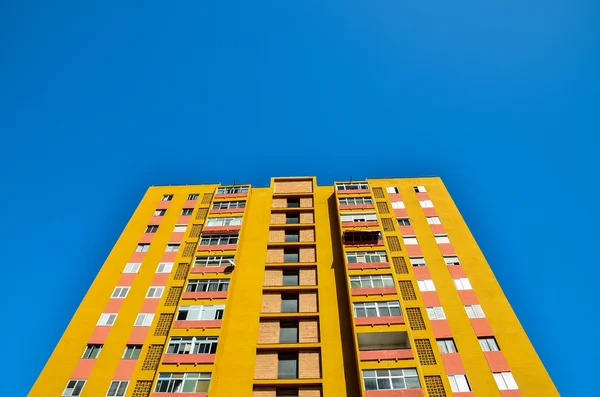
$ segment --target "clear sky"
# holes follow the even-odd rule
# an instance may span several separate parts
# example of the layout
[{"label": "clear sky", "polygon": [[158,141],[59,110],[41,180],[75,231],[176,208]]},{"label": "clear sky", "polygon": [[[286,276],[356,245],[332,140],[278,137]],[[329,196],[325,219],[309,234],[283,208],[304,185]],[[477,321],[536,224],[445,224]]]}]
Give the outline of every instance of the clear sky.
[{"label": "clear sky", "polygon": [[266,186],[271,176],[317,175],[320,185],[347,178],[436,175],[441,176],[470,227],[541,358],[563,396],[594,395],[597,389],[598,330],[585,328],[596,322],[598,261],[598,174],[600,91],[600,4],[593,0],[415,1],[153,1],[49,1],[5,0],[0,3],[0,150],[2,227],[0,237],[5,250],[0,290],[4,307],[2,326],[4,396],[22,396],[29,390],[147,187],[154,184],[243,183]]}]

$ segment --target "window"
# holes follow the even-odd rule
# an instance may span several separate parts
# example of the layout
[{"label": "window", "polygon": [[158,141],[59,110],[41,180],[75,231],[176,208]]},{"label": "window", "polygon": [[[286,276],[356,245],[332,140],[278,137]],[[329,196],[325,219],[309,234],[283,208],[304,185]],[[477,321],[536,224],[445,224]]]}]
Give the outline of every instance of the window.
[{"label": "window", "polygon": [[421,200],[419,202],[422,208],[433,208],[433,204],[431,200]]},{"label": "window", "polygon": [[160,210],[156,210],[153,214],[154,217],[163,216],[166,214],[166,210],[164,209],[158,209]]},{"label": "window", "polygon": [[403,237],[404,244],[407,245],[418,245],[418,242],[417,237],[413,236],[409,237]]},{"label": "window", "polygon": [[428,224],[441,224],[441,221],[439,217],[435,216],[431,217],[426,217]]},{"label": "window", "polygon": [[148,225],[146,228],[145,233],[156,233],[158,226],[156,225]]},{"label": "window", "polygon": [[248,193],[250,187],[246,186],[240,186],[238,187],[228,187],[218,188],[216,193],[217,195],[226,194],[244,194]]},{"label": "window", "polygon": [[401,226],[410,226],[410,220],[407,218],[397,218],[398,225]]},{"label": "window", "polygon": [[354,303],[354,317],[376,317],[399,316],[401,315],[400,306],[398,301],[389,301],[385,302],[378,301],[374,302],[358,302]]},{"label": "window", "polygon": [[417,258],[409,258],[411,265],[415,267],[422,266],[426,266],[426,262],[425,262],[424,258],[420,257],[415,257]]},{"label": "window", "polygon": [[294,379],[298,378],[298,353],[278,353],[278,379]]},{"label": "window", "polygon": [[435,236],[435,239],[438,244],[443,244],[450,243],[450,241],[447,235],[443,235],[439,236]]},{"label": "window", "polygon": [[123,272],[124,273],[138,273],[139,270],[141,266],[141,263],[127,263]]},{"label": "window", "polygon": [[284,249],[284,263],[295,263],[299,262],[299,250],[297,249]]},{"label": "window", "polygon": [[471,290],[472,288],[468,278],[459,278],[457,279],[453,279],[455,285],[457,290]]},{"label": "window", "polygon": [[444,311],[442,307],[427,307],[426,309],[430,320],[434,320],[445,319],[446,317]]},{"label": "window", "polygon": [[457,349],[453,339],[451,338],[449,339],[439,339],[437,340],[437,344],[441,354],[450,353],[457,353]]},{"label": "window", "polygon": [[218,341],[218,337],[214,336],[215,337],[171,337],[165,354],[216,354]]},{"label": "window", "polygon": [[173,263],[159,263],[158,267],[157,265],[156,273],[169,273],[171,272],[173,267]]},{"label": "window", "polygon": [[150,244],[138,244],[135,251],[138,252],[147,252],[149,250]]},{"label": "window", "polygon": [[363,182],[364,183],[350,183],[336,184],[336,188],[338,191],[342,191],[363,190],[369,190],[369,187],[367,183]]},{"label": "window", "polygon": [[480,345],[483,351],[500,351],[498,344],[494,337],[482,337],[477,339],[479,339],[479,341]]},{"label": "window", "polygon": [[450,256],[452,257],[444,257],[444,262],[445,260],[446,265],[460,265],[460,263],[458,257],[454,256]]},{"label": "window", "polygon": [[300,206],[300,199],[296,198],[289,198],[285,201],[287,201],[287,207],[290,208],[299,208]]},{"label": "window", "polygon": [[159,298],[161,297],[164,290],[164,287],[160,286],[151,286],[148,290],[146,297],[147,298]]},{"label": "window", "polygon": [[243,217],[240,216],[236,217],[225,217],[209,218],[206,223],[206,226],[240,226],[242,222],[242,218]]},{"label": "window", "polygon": [[283,270],[283,286],[298,286],[299,284],[299,271],[297,270]]},{"label": "window", "polygon": [[213,203],[212,209],[214,210],[227,209],[232,209],[245,208],[246,205],[246,201],[228,201],[224,202],[217,202]]},{"label": "window", "polygon": [[511,372],[501,372],[497,373],[492,373],[499,389],[500,390],[517,390],[518,388],[517,384]]},{"label": "window", "polygon": [[199,196],[199,194],[189,194],[187,200],[194,201],[194,200],[198,200]]},{"label": "window", "polygon": [[225,305],[198,305],[194,306],[181,306],[178,311],[177,320],[219,320],[223,318],[224,310]]},{"label": "window", "polygon": [[207,392],[209,387],[211,375],[210,373],[159,373],[158,380],[154,392],[159,393],[184,393]]},{"label": "window", "polygon": [[374,213],[342,213],[341,216],[341,221],[344,222],[370,222],[377,221],[377,215]]},{"label": "window", "polygon": [[173,231],[174,232],[181,233],[186,231],[187,229],[187,225],[176,225]]},{"label": "window", "polygon": [[166,248],[165,251],[166,252],[178,252],[180,247],[180,244],[178,243],[169,243]]},{"label": "window", "polygon": [[397,193],[395,194],[399,193],[398,189],[395,187],[387,187],[386,189],[387,193],[393,194]]},{"label": "window", "polygon": [[404,369],[391,369],[363,370],[362,373],[365,390],[383,390],[404,389],[421,388],[416,368],[406,368]]},{"label": "window", "polygon": [[103,346],[102,344],[87,344],[86,348],[82,357],[82,358],[87,359],[93,359],[97,358]]},{"label": "window", "polygon": [[373,205],[373,200],[369,197],[356,197],[352,198],[340,198],[338,201],[340,206],[351,205]]},{"label": "window", "polygon": [[394,285],[393,279],[391,275],[368,275],[364,276],[350,276],[350,282],[351,288],[370,288],[389,287],[393,287]]},{"label": "window", "polygon": [[424,186],[415,186],[414,185],[413,190],[418,193],[422,193],[426,192],[426,190]]},{"label": "window", "polygon": [[150,313],[139,313],[134,324],[134,326],[151,326],[154,316],[154,314]]},{"label": "window", "polygon": [[287,388],[283,389],[279,388],[277,390],[276,388],[276,393],[275,397],[298,397],[299,393],[298,389]]},{"label": "window", "polygon": [[393,209],[404,209],[405,207],[404,202],[402,201],[394,201],[396,202],[391,202],[391,205]]},{"label": "window", "polygon": [[142,345],[127,345],[123,356],[123,359],[138,359],[140,355],[142,349]]},{"label": "window", "polygon": [[113,292],[111,296],[111,298],[125,298],[130,288],[131,287],[116,287]]},{"label": "window", "polygon": [[299,231],[297,230],[285,230],[285,242],[299,242]]},{"label": "window", "polygon": [[297,294],[285,294],[280,298],[282,299],[281,308],[281,312],[284,313],[297,313],[298,311],[298,302],[299,298]]},{"label": "window", "polygon": [[61,396],[80,396],[86,381],[84,380],[69,380],[66,387]]},{"label": "window", "polygon": [[194,267],[215,267],[230,266],[233,261],[234,256],[210,256],[206,257],[196,257],[194,264]]},{"label": "window", "polygon": [[204,236],[201,238],[200,245],[233,245],[237,244],[238,240],[238,235],[237,234],[233,235],[224,235],[208,236]]},{"label": "window", "polygon": [[116,380],[111,382],[109,389],[106,396],[109,397],[121,397],[125,396],[129,381]]},{"label": "window", "polygon": [[387,256],[385,251],[360,251],[356,252],[346,252],[346,258],[348,263],[378,263],[387,262]]},{"label": "window", "polygon": [[471,391],[466,375],[448,375],[449,383],[450,383],[452,392],[466,392]]},{"label": "window", "polygon": [[193,211],[193,208],[183,208],[181,214],[183,216],[187,216],[192,215]]},{"label": "window", "polygon": [[117,314],[115,313],[102,313],[99,320],[97,324],[97,326],[112,326],[117,318]]},{"label": "window", "polygon": [[430,279],[426,279],[428,280],[417,280],[417,283],[420,291],[436,291],[435,286],[432,280]]},{"label": "window", "polygon": [[465,306],[466,311],[469,318],[482,318],[486,317],[480,305],[469,305]]},{"label": "window", "polygon": [[229,285],[230,279],[208,279],[206,280],[190,280],[186,288],[186,292],[206,292],[223,291],[227,291]]},{"label": "window", "polygon": [[171,201],[173,199],[173,195],[171,194],[167,195],[163,195],[163,196],[161,200],[162,201]]},{"label": "window", "polygon": [[297,321],[280,321],[280,343],[298,343],[298,329],[299,325]]},{"label": "window", "polygon": [[286,224],[298,224],[300,223],[299,214],[286,214]]}]

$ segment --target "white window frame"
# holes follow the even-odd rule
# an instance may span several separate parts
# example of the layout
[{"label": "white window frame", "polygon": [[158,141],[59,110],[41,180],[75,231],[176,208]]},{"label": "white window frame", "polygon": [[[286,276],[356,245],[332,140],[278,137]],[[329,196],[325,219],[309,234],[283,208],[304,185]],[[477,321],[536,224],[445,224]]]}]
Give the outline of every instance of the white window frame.
[{"label": "white window frame", "polygon": [[153,214],[154,217],[164,216],[166,213],[166,209],[157,209]]},{"label": "white window frame", "polygon": [[112,295],[111,293],[111,298],[114,299],[121,299],[126,298],[127,295],[131,287],[127,286],[117,286],[113,291]]},{"label": "white window frame", "polygon": [[163,195],[163,198],[162,196],[161,201],[172,201],[172,200],[174,196],[173,194],[165,194],[167,195]]},{"label": "white window frame", "polygon": [[[363,385],[363,389],[371,391],[372,390],[407,390],[417,388],[421,388],[419,377],[416,368],[379,368],[375,369],[366,369],[362,370]],[[405,387],[394,387],[394,379],[402,379]],[[366,384],[366,379],[375,381],[372,383],[378,387],[372,388],[367,389]],[[389,385],[389,388],[380,388],[380,384],[385,384]],[[411,379],[411,387],[407,387],[407,380]],[[379,382],[379,380],[387,380],[387,382]],[[387,371],[386,375],[382,374]],[[415,385],[412,384],[416,381]]]},{"label": "white window frame", "polygon": [[461,265],[459,258],[456,256],[444,256],[444,260],[446,265],[449,266]]},{"label": "white window frame", "polygon": [[240,216],[236,216],[234,217],[216,217],[208,218],[206,222],[205,226],[241,226],[242,222],[242,217]]},{"label": "white window frame", "polygon": [[160,373],[153,391],[157,393],[161,392],[161,387],[163,383],[167,383],[166,388],[163,388],[168,394],[183,393],[177,390],[183,390],[184,384],[190,382],[194,382],[193,388],[195,391],[198,386],[198,382],[211,382],[211,372],[202,372],[184,373],[178,372],[180,373]]},{"label": "white window frame", "polygon": [[427,315],[428,313],[428,318],[431,320],[437,320],[446,319],[445,313],[442,307],[441,306],[437,306],[435,307],[426,307]]},{"label": "white window frame", "polygon": [[103,344],[93,343],[88,343],[85,348],[84,351],[83,355],[80,357],[83,359],[97,359],[102,350],[103,346]]},{"label": "white window frame", "polygon": [[517,390],[519,389],[517,384],[511,371],[505,372],[497,372],[493,373],[493,375],[499,390]]},{"label": "white window frame", "polygon": [[399,193],[398,188],[393,186],[389,187],[386,187],[386,189],[387,193],[391,194],[395,194]]},{"label": "white window frame", "polygon": [[378,221],[376,213],[372,212],[353,212],[351,213],[343,213],[339,216],[341,217],[341,222],[376,222]]},{"label": "white window frame", "polygon": [[234,256],[197,256],[194,261],[193,267],[216,267],[231,266],[234,260]]},{"label": "white window frame", "polygon": [[[388,262],[387,255],[385,251],[351,251],[346,253],[346,259],[347,263],[351,264],[362,263],[383,263]],[[356,258],[356,261],[354,261],[349,258]],[[379,260],[372,260],[377,259]]]},{"label": "white window frame", "polygon": [[472,391],[467,378],[465,374],[457,374],[455,375],[448,375],[449,383],[450,383],[452,392],[467,392]]},{"label": "white window frame", "polygon": [[189,280],[187,284],[185,292],[219,292],[228,291],[230,283],[230,279],[226,278],[221,278],[217,279],[197,279]]},{"label": "white window frame", "polygon": [[118,314],[119,313],[102,313],[97,323],[97,326],[113,326],[116,321]]},{"label": "white window frame", "polygon": [[235,201],[217,202],[213,203],[212,209],[214,210],[231,209],[242,209],[246,207],[246,201],[242,200],[240,201]]},{"label": "white window frame", "polygon": [[152,324],[154,317],[154,313],[139,313],[136,318],[136,319],[134,323],[134,327],[148,326],[148,328]]},{"label": "white window frame", "polygon": [[122,273],[138,274],[136,273],[138,273],[141,266],[141,263],[127,263]]},{"label": "white window frame", "polygon": [[340,206],[347,205],[353,206],[364,205],[373,205],[373,201],[372,198],[368,197],[346,197],[344,198],[339,198],[338,201]]},{"label": "white window frame", "polygon": [[346,191],[365,190],[369,190],[369,186],[367,182],[354,182],[350,183],[342,183],[336,184],[336,190],[339,191]]},{"label": "white window frame", "polygon": [[481,347],[483,352],[494,351],[500,351],[500,349],[495,337],[491,336],[489,337],[482,337],[478,338]]},{"label": "white window frame", "polygon": [[427,221],[428,224],[433,225],[437,225],[441,224],[441,221],[439,217],[437,216],[433,216],[429,217],[426,217]]},{"label": "white window frame", "polygon": [[[399,226],[411,226],[411,223],[409,218],[396,218],[397,222]],[[405,224],[406,223],[408,224]]]},{"label": "white window frame", "polygon": [[176,224],[173,230],[174,233],[181,233],[186,232],[187,228],[188,225],[186,225],[178,224],[177,226]]},{"label": "white window frame", "polygon": [[447,338],[443,339],[437,339],[436,341],[441,354],[445,354],[456,353],[458,352],[455,342],[454,342],[453,338]]},{"label": "white window frame", "polygon": [[[239,236],[238,234],[233,234],[229,235],[210,235],[201,237],[199,245],[201,246],[224,245],[231,245],[238,244]],[[216,244],[211,243],[216,240]],[[202,243],[206,241],[209,243]]]},{"label": "white window frame", "polygon": [[171,273],[174,263],[170,262],[162,262],[158,264],[158,265],[155,273],[159,273],[166,274]]},{"label": "white window frame", "polygon": [[395,201],[391,202],[392,209],[405,209],[405,205],[403,201]]},{"label": "white window frame", "polygon": [[147,225],[147,226],[144,233],[156,233],[158,229],[158,225]]},{"label": "white window frame", "polygon": [[481,305],[467,305],[466,304],[465,309],[469,318],[485,318],[485,315],[481,307]]},{"label": "white window frame", "polygon": [[217,189],[216,193],[217,195],[228,194],[241,194],[248,193],[249,189],[249,186],[236,186],[232,187],[222,187]]},{"label": "white window frame", "polygon": [[[360,276],[350,276],[350,284],[351,288],[374,288],[393,287],[394,283],[392,275],[364,275]],[[358,283],[358,286],[352,286],[353,282],[354,284]]]},{"label": "white window frame", "polygon": [[416,236],[403,236],[402,238],[405,245],[419,245],[418,240]]},{"label": "white window frame", "polygon": [[[353,305],[353,311],[355,319],[360,317],[357,314],[357,309],[365,309],[365,317],[388,317],[388,315],[382,315],[382,310],[386,310],[390,312],[390,316],[395,316],[395,314],[391,314],[392,309],[397,309],[401,313],[397,315],[402,315],[401,307],[400,306],[399,301],[374,301],[370,302],[355,302]],[[374,308],[377,314],[374,316],[368,316],[369,310],[373,310]]]},{"label": "white window frame", "polygon": [[[225,305],[191,305],[187,306],[180,306],[177,313],[176,319],[183,321],[208,320],[220,320],[223,318],[224,314]],[[182,311],[186,311],[185,318],[179,318]]]},{"label": "white window frame", "polygon": [[472,287],[468,278],[456,278],[454,279],[453,279],[455,286],[457,290],[472,290]]},{"label": "white window frame", "polygon": [[[124,397],[126,394],[127,389],[129,385],[129,381],[127,380],[113,380],[109,386],[109,388],[107,392],[106,397]],[[116,385],[114,389],[111,394],[111,390],[113,387],[113,385]],[[122,389],[123,384],[125,385],[124,389]]]},{"label": "white window frame", "polygon": [[166,346],[165,354],[177,354],[181,355],[188,354],[215,354],[219,338],[218,336],[198,337],[200,336],[192,337],[171,337]]},{"label": "white window frame", "polygon": [[449,244],[450,242],[450,240],[448,236],[446,235],[436,235],[435,238],[436,243],[439,244]]},{"label": "white window frame", "polygon": [[[61,395],[63,397],[71,397],[80,396],[85,386],[87,380],[79,379],[69,379],[65,388]],[[81,383],[82,383],[81,387],[77,393],[78,394],[73,394],[77,388],[77,386]],[[76,383],[69,390],[69,385],[72,381]]]},{"label": "white window frame", "polygon": [[429,279],[425,279],[427,280],[417,280],[417,283],[420,291],[423,292],[436,291],[436,289],[433,280]]},{"label": "white window frame", "polygon": [[422,257],[412,257],[414,258],[409,258],[409,260],[412,266],[415,267],[423,266],[427,266],[425,259]]},{"label": "white window frame", "polygon": [[413,186],[413,190],[417,193],[422,193],[426,192],[426,188],[423,186]]},{"label": "white window frame", "polygon": [[424,208],[433,208],[434,206],[431,200],[420,200],[419,202],[421,207]]},{"label": "white window frame", "polygon": [[195,201],[199,199],[199,195],[198,193],[194,193],[192,194],[188,194],[188,196],[187,200],[190,201]]},{"label": "white window frame", "polygon": [[165,249],[165,252],[178,252],[180,248],[180,243],[168,243]]},{"label": "white window frame", "polygon": [[151,299],[161,298],[164,291],[164,286],[150,286],[147,292],[146,297],[146,298]]},{"label": "white window frame", "polygon": [[138,244],[136,248],[135,252],[148,252],[150,245],[151,244],[147,244],[143,243],[144,244]]},{"label": "white window frame", "polygon": [[183,208],[180,214],[180,216],[191,216],[193,214],[194,208]]}]

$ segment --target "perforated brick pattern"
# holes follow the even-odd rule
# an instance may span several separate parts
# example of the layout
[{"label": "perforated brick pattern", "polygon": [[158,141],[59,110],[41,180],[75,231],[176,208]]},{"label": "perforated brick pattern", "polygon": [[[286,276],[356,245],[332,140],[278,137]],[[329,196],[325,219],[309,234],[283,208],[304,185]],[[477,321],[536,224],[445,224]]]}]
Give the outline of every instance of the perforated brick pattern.
[{"label": "perforated brick pattern", "polygon": [[405,259],[402,257],[393,257],[392,260],[393,265],[394,269],[397,274],[408,274],[408,268]]},{"label": "perforated brick pattern", "polygon": [[202,201],[201,199],[201,204],[210,204],[213,198],[213,194],[211,193],[205,193],[203,196]]},{"label": "perforated brick pattern", "polygon": [[402,281],[398,281],[399,289],[400,289],[403,300],[415,300],[417,299],[415,291],[411,281],[409,280],[400,280]]},{"label": "perforated brick pattern", "polygon": [[149,397],[152,389],[152,381],[138,380],[136,383],[135,387],[132,394],[132,397]]},{"label": "perforated brick pattern", "polygon": [[167,313],[164,313],[160,314],[158,322],[154,332],[154,336],[167,336],[171,326],[174,316],[174,314]]},{"label": "perforated brick pattern", "polygon": [[423,319],[420,308],[406,308],[405,311],[406,311],[411,330],[424,330],[426,329],[424,320]]},{"label": "perforated brick pattern", "polygon": [[183,250],[182,257],[190,257],[194,254],[196,247],[196,243],[186,242]]},{"label": "perforated brick pattern", "polygon": [[428,393],[429,397],[445,397],[447,396],[444,388],[442,378],[436,375],[434,376],[424,376],[425,381],[426,389]]},{"label": "perforated brick pattern", "polygon": [[170,287],[168,294],[165,300],[164,306],[177,306],[183,290],[183,287]]},{"label": "perforated brick pattern", "polygon": [[[208,213],[208,209],[206,208],[200,208],[197,213],[196,216],[195,220],[201,221],[205,219]],[[203,200],[204,202],[204,199]]]},{"label": "perforated brick pattern", "polygon": [[419,361],[421,365],[435,365],[436,361],[434,353],[429,339],[415,339],[415,344]]},{"label": "perforated brick pattern", "polygon": [[164,347],[164,345],[149,345],[149,349],[142,366],[142,370],[155,370],[158,368]]},{"label": "perforated brick pattern", "polygon": [[389,214],[389,208],[386,202],[377,202],[377,208],[380,214]]},{"label": "perforated brick pattern", "polygon": [[397,236],[388,236],[387,239],[388,246],[390,250],[390,251],[394,252],[401,251],[401,246],[399,240]]},{"label": "perforated brick pattern", "polygon": [[191,229],[190,232],[189,237],[192,238],[198,238],[200,235],[202,227],[202,225],[198,224],[194,224]]},{"label": "perforated brick pattern", "polygon": [[179,263],[177,267],[177,269],[174,275],[174,280],[185,280],[188,274],[190,264],[186,263]]},{"label": "perforated brick pattern", "polygon": [[385,196],[382,188],[378,187],[374,187],[376,188],[373,188],[373,193],[375,198],[382,199],[380,198],[385,198]]},{"label": "perforated brick pattern", "polygon": [[396,229],[394,229],[394,224],[391,218],[383,218],[381,219],[384,230],[384,231],[388,231],[392,232]]}]

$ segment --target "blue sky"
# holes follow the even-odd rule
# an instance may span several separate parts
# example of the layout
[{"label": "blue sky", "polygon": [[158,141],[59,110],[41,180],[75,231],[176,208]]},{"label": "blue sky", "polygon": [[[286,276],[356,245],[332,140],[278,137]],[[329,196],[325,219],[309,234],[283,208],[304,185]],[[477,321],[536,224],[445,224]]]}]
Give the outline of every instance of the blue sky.
[{"label": "blue sky", "polygon": [[264,187],[272,176],[317,175],[320,185],[347,178],[435,175],[442,176],[562,396],[594,395],[598,346],[572,340],[598,333],[584,330],[591,322],[598,266],[598,213],[595,209],[598,189],[597,135],[600,131],[600,7],[597,2],[580,0],[480,1],[449,2],[387,1],[158,2],[104,2],[4,0],[0,6],[0,159],[3,220],[0,237],[5,247],[3,276],[0,281],[5,321],[29,325],[16,331],[0,326],[6,358],[3,376],[21,381],[5,383],[4,395],[26,395],[148,185],[245,182]]}]

